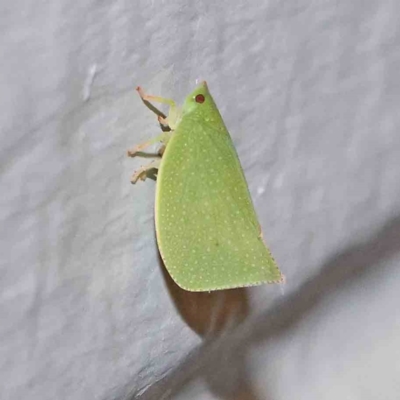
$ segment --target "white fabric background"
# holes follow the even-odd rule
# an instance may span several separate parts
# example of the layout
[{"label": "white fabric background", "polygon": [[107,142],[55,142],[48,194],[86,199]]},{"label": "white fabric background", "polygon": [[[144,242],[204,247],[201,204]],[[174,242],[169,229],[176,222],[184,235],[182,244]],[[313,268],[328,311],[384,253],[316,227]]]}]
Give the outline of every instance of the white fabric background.
[{"label": "white fabric background", "polygon": [[[233,399],[237,400],[324,399],[397,399],[400,388],[400,311],[399,305],[400,219],[400,47],[399,2],[395,0],[308,1],[257,0],[253,1],[115,1],[11,1],[0,4],[0,185],[1,189],[0,388],[0,399]],[[153,222],[154,181],[131,186],[129,176],[144,161],[125,158],[125,149],[159,133],[155,117],[144,107],[133,88],[140,84],[151,93],[182,100],[194,87],[197,79],[206,79],[237,147],[266,238],[287,279],[287,284],[201,295],[182,292],[166,277],[158,257]]]}]

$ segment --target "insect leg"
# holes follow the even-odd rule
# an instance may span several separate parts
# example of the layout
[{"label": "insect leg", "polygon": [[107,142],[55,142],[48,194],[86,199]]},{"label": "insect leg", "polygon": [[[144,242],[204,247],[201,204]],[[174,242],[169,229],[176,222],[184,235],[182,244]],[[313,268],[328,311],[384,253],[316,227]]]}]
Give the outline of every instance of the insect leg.
[{"label": "insect leg", "polygon": [[138,155],[137,153],[141,152],[144,149],[158,142],[162,142],[164,147],[165,146],[166,146],[171,136],[172,132],[168,131],[170,132],[163,132],[159,135],[156,137],[138,145],[132,148],[127,151],[127,155],[130,157],[134,157]]},{"label": "insect leg", "polygon": [[158,160],[153,160],[152,162],[145,166],[143,166],[132,175],[131,179],[131,183],[134,184],[139,180],[145,181],[148,177],[152,179],[155,179],[156,173],[158,170],[161,159],[156,159]]},{"label": "insect leg", "polygon": [[[136,91],[137,90],[142,100],[147,107],[158,115],[158,119],[160,124],[169,126],[172,131],[175,127],[178,116],[178,110],[176,105],[173,100],[157,96],[149,95],[145,93],[141,87],[137,87]],[[151,101],[159,103],[166,104],[169,106],[169,112],[167,117],[160,111],[150,103]]]}]

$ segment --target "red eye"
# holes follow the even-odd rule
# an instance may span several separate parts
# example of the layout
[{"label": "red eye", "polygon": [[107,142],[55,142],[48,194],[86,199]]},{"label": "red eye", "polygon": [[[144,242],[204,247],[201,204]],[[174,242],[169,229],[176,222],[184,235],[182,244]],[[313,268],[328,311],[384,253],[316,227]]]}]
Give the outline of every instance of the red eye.
[{"label": "red eye", "polygon": [[199,94],[195,96],[195,100],[196,102],[201,104],[204,103],[205,99],[204,95],[200,94]]}]

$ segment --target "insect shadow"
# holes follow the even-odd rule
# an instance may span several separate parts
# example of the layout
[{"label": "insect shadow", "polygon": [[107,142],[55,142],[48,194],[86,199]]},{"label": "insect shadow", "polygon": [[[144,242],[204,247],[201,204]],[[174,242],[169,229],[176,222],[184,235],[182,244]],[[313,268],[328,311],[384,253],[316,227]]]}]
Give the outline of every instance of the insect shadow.
[{"label": "insect shadow", "polygon": [[[191,380],[196,375],[200,374],[212,392],[222,400],[262,400],[253,386],[250,377],[250,371],[247,361],[247,350],[237,349],[233,353],[227,349],[214,364],[219,366],[215,369],[195,368],[197,364],[204,364],[208,357],[202,362],[198,360],[203,352],[207,354],[219,342],[229,340],[230,335],[234,334],[236,327],[243,322],[249,314],[250,309],[247,288],[240,288],[208,292],[191,292],[181,289],[173,280],[167,271],[162,259],[159,254],[159,265],[169,293],[180,316],[191,329],[205,340],[198,354],[194,354],[185,361],[181,368],[175,371],[174,376],[154,386],[149,393],[150,398],[159,398],[161,393],[166,393],[165,387],[167,383],[169,394],[178,393],[180,387]],[[220,373],[214,374],[217,369]]]}]

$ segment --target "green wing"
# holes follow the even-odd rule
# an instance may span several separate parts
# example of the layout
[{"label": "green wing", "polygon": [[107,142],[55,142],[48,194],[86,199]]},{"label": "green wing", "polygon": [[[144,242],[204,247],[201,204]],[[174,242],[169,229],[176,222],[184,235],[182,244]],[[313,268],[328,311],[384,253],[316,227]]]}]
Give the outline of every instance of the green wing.
[{"label": "green wing", "polygon": [[211,113],[189,113],[183,116],[165,151],[157,178],[156,215],[157,238],[161,255],[169,272],[178,285],[187,290],[194,291],[207,291],[255,285],[266,282],[275,282],[281,280],[281,275],[269,251],[263,242],[259,225],[239,160],[230,137],[215,105]]}]

